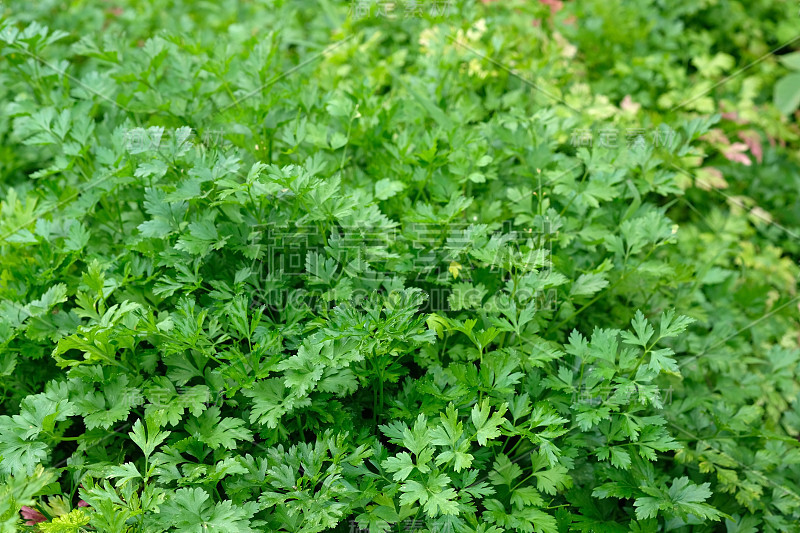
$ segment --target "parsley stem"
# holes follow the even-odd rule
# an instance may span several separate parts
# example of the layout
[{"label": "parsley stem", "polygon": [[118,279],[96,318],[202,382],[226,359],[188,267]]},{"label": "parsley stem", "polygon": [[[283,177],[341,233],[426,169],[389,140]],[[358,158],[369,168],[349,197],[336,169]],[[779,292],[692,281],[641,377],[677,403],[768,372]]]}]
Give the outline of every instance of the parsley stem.
[{"label": "parsley stem", "polygon": [[67,442],[68,441],[76,441],[80,439],[83,435],[72,437],[60,437],[48,432],[49,433],[45,433],[47,436],[54,440]]}]

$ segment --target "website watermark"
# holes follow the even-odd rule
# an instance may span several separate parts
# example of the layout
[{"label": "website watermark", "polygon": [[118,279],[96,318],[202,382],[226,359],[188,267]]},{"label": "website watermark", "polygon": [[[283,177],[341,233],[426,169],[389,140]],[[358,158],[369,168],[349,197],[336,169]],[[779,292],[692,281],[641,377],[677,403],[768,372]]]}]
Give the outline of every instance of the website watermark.
[{"label": "website watermark", "polygon": [[597,130],[586,128],[572,130],[570,138],[570,145],[577,147],[599,147],[612,149],[623,148],[634,150],[644,149],[648,147],[670,147],[678,135],[676,131],[669,128],[656,128],[652,129],[640,128],[626,128],[604,127]]},{"label": "website watermark", "polygon": [[350,7],[350,14],[354,20],[358,20],[370,18],[378,18],[394,20],[398,19],[421,18],[443,18],[455,13],[456,8],[454,0],[354,0]]},{"label": "website watermark", "polygon": [[166,129],[162,127],[150,127],[148,128],[133,128],[123,132],[123,147],[129,154],[138,154],[152,152],[157,152],[162,149],[175,148],[179,150],[193,147],[200,148],[206,148],[228,146],[232,144],[225,136],[225,130],[209,129],[200,132],[188,127]]},{"label": "website watermark", "polygon": [[[455,533],[455,527],[451,520],[438,520],[432,524],[420,518],[408,518],[399,521],[393,524],[387,524],[388,528],[382,528],[383,531],[394,533],[421,533],[425,532],[434,533]],[[356,520],[349,520],[349,528],[348,533],[369,533],[371,529],[367,526],[363,526]]]},{"label": "website watermark", "polygon": [[551,255],[554,232],[531,228],[518,228],[505,224],[492,230],[485,225],[470,223],[431,224],[425,223],[410,223],[402,226],[368,227],[338,226],[329,232],[315,225],[263,225],[253,228],[251,250],[258,250],[250,266],[250,276],[256,289],[252,307],[265,307],[276,310],[301,308],[327,302],[350,302],[357,305],[372,293],[391,290],[398,282],[421,289],[426,295],[427,311],[480,309],[493,304],[484,282],[493,275],[507,276],[511,270],[526,272],[524,279],[511,282],[515,304],[523,308],[533,305],[538,309],[552,309],[555,305],[555,288],[562,277],[552,273]]},{"label": "website watermark", "polygon": [[672,402],[673,388],[671,387],[665,389],[653,386],[641,387],[635,384],[628,384],[623,386],[579,387],[572,395],[572,403],[584,403],[594,407],[605,405],[622,405],[632,403],[663,405],[667,405]]}]

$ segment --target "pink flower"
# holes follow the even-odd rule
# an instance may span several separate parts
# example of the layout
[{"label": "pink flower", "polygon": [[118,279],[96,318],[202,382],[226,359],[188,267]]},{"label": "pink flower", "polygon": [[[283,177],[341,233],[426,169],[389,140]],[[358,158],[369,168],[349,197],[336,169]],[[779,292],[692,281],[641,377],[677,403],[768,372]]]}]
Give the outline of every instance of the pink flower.
[{"label": "pink flower", "polygon": [[633,113],[638,112],[642,105],[633,101],[630,95],[626,95],[622,100],[620,104],[620,108],[624,111],[629,111]]},{"label": "pink flower", "polygon": [[42,522],[46,522],[47,518],[43,514],[37,510],[27,506],[21,506],[20,513],[24,519],[29,520],[24,524],[31,526]]},{"label": "pink flower", "polygon": [[721,129],[716,128],[710,130],[705,134],[700,137],[702,139],[713,144],[729,145],[730,141]]},{"label": "pink flower", "polygon": [[743,143],[734,143],[723,149],[723,154],[728,160],[741,163],[747,166],[751,166],[752,162],[748,156],[744,153],[749,147]]},{"label": "pink flower", "polygon": [[77,507],[90,507],[90,506],[86,501],[82,500],[80,500],[77,505]]},{"label": "pink flower", "polygon": [[555,14],[563,8],[563,2],[560,0],[538,0],[543,4],[549,6],[551,11],[551,14]]},{"label": "pink flower", "polygon": [[760,135],[755,130],[746,130],[737,132],[738,137],[745,143],[758,162],[761,163],[763,159],[763,152]]},{"label": "pink flower", "polygon": [[746,122],[740,118],[736,112],[723,112],[725,113],[721,113],[721,117],[723,118],[740,124]]}]

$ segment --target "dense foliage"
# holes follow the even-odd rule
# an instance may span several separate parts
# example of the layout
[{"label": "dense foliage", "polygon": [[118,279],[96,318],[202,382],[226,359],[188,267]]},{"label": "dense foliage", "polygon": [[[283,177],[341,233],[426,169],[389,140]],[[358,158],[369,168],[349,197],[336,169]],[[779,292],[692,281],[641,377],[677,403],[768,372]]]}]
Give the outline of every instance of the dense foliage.
[{"label": "dense foliage", "polygon": [[435,12],[431,2],[231,1],[13,1],[0,9],[0,531],[196,532],[523,532],[800,531],[800,267],[800,113],[800,9],[794,1],[745,0],[525,0],[452,3]]}]

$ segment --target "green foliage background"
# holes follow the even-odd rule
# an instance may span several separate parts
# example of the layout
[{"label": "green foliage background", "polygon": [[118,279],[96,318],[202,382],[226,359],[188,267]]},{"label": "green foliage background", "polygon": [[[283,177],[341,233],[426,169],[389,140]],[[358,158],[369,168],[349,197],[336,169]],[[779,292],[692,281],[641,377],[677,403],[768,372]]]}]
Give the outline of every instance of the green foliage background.
[{"label": "green foliage background", "polygon": [[[446,17],[397,14],[354,17],[352,5],[328,1],[47,1],[0,3],[0,531],[78,532],[425,531],[435,532],[800,531],[800,295],[800,170],[797,116],[800,24],[796,2],[710,0],[453,3]],[[47,521],[24,526],[19,507],[35,507]]]}]

